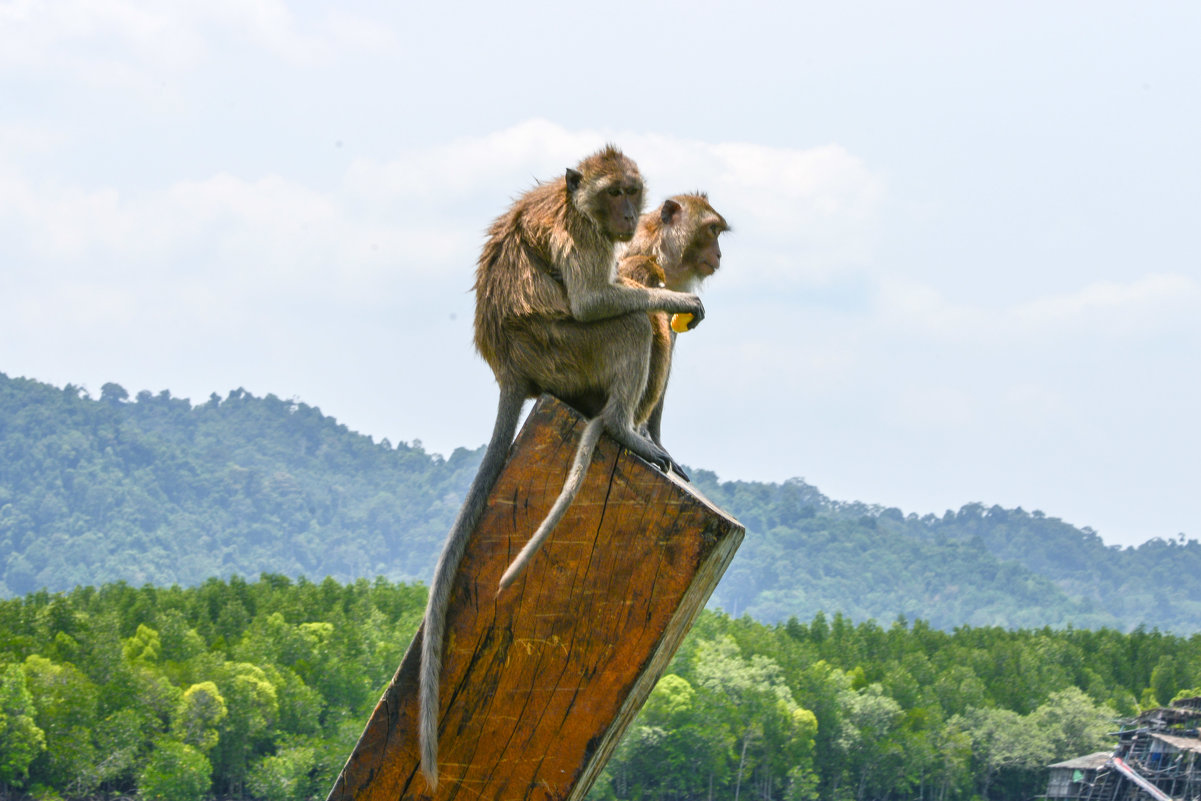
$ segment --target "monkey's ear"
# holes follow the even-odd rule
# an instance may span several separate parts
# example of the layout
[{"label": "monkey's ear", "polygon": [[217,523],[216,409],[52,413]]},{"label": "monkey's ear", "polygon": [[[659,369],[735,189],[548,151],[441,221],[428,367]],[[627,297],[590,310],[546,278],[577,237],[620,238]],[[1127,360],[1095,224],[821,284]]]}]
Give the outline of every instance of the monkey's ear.
[{"label": "monkey's ear", "polygon": [[566,182],[568,191],[574,193],[578,188],[582,181],[582,174],[576,170],[571,168],[566,168]]},{"label": "monkey's ear", "polygon": [[669,199],[664,201],[660,211],[660,215],[662,223],[669,223],[675,215],[681,208],[680,204],[673,200]]}]

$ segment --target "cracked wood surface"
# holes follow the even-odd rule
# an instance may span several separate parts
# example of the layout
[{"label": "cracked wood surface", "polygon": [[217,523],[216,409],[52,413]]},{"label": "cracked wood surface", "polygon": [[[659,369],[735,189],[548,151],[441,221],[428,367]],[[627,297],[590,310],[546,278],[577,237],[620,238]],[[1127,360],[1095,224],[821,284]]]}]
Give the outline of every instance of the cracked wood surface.
[{"label": "cracked wood surface", "polygon": [[541,520],[559,492],[585,421],[566,406],[546,396],[539,400],[517,438],[453,583],[441,690],[439,785],[431,794],[418,768],[416,721],[421,630],[416,635],[329,795],[329,801],[462,800],[581,799],[641,706],[731,560],[743,536],[743,527],[683,482],[660,472],[603,436],[577,499],[521,577],[498,598],[498,579]]}]

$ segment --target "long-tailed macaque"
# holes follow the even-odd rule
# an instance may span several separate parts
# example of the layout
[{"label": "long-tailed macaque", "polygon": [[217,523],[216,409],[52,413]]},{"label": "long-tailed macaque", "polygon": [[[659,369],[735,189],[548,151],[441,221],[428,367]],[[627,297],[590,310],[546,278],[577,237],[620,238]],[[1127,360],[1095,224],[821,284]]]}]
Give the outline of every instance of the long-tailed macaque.
[{"label": "long-tailed macaque", "polygon": [[611,145],[581,161],[562,178],[537,185],[522,196],[491,227],[476,269],[475,346],[493,370],[500,389],[496,421],[486,452],[436,566],[425,616],[421,658],[418,725],[422,771],[432,789],[437,783],[439,687],[450,588],[467,543],[506,460],[524,401],[547,391],[591,416],[571,471],[582,474],[588,463],[579,458],[590,438],[594,445],[603,429],[628,448],[664,470],[674,465],[666,451],[635,429],[633,417],[646,389],[652,337],[649,311],[695,314],[693,325],[703,319],[704,307],[694,294],[617,282],[615,246],[633,238],[643,202],[643,181],[635,163]]},{"label": "long-tailed macaque", "polygon": [[[695,293],[701,283],[720,268],[721,252],[718,237],[731,229],[723,216],[712,208],[705,193],[698,192],[670,197],[658,208],[641,216],[637,230],[619,263],[619,274],[622,281],[648,287],[665,287],[675,291]],[[675,337],[671,324],[671,314],[653,311],[650,316],[654,332],[647,390],[636,414],[636,421],[645,421],[648,434],[656,444],[661,444],[661,426],[664,396],[669,376]]]},{"label": "long-tailed macaque", "polygon": [[[719,269],[721,256],[718,235],[730,229],[725,219],[710,206],[706,194],[696,193],[670,198],[658,209],[641,216],[636,232],[619,264],[619,282],[628,286],[691,292],[706,278]],[[635,426],[646,431],[655,444],[662,447],[660,433],[664,394],[668,380],[675,335],[671,327],[671,313],[656,310],[647,314],[653,331],[647,384],[634,414]],[[500,590],[505,589],[516,579],[561,519],[577,494],[601,432],[600,424],[594,419],[585,429],[563,488],[542,523],[510,565],[500,580]],[[673,460],[672,469],[687,481],[685,472]]]}]

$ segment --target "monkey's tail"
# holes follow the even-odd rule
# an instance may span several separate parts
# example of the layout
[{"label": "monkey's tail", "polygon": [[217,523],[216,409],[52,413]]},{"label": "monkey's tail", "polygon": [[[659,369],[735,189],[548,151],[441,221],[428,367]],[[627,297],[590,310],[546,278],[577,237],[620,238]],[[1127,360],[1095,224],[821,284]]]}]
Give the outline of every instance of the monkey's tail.
[{"label": "monkey's tail", "polygon": [[584,430],[577,448],[573,463],[559,495],[545,518],[527,543],[511,563],[500,579],[498,593],[503,591],[515,581],[558,523],[578,493],[595,449],[604,428],[604,417],[598,416],[589,421]]},{"label": "monkey's tail", "polygon": [[435,569],[424,618],[419,681],[419,719],[418,723],[421,770],[431,790],[436,788],[438,781],[438,748],[439,686],[448,607],[454,577],[466,549],[468,538],[479,521],[488,497],[507,459],[509,448],[516,430],[525,396],[518,390],[502,386],[494,430],[482,461],[448,537]]}]

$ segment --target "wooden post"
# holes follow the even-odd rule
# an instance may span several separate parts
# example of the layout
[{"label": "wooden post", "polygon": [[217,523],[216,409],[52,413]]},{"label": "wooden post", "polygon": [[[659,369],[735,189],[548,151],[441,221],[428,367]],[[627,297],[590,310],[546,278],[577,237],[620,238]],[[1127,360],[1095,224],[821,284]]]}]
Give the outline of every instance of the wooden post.
[{"label": "wooden post", "polygon": [[535,406],[514,445],[453,583],[441,689],[439,785],[432,794],[419,770],[416,726],[421,630],[416,635],[328,797],[330,801],[396,801],[400,799],[523,801],[527,799],[581,800],[655,684],[734,555],[744,528],[674,476],[667,476],[603,436],[579,494],[553,534],[517,581],[497,597],[498,579],[547,512],[561,487],[585,421],[573,410],[546,395]]}]

